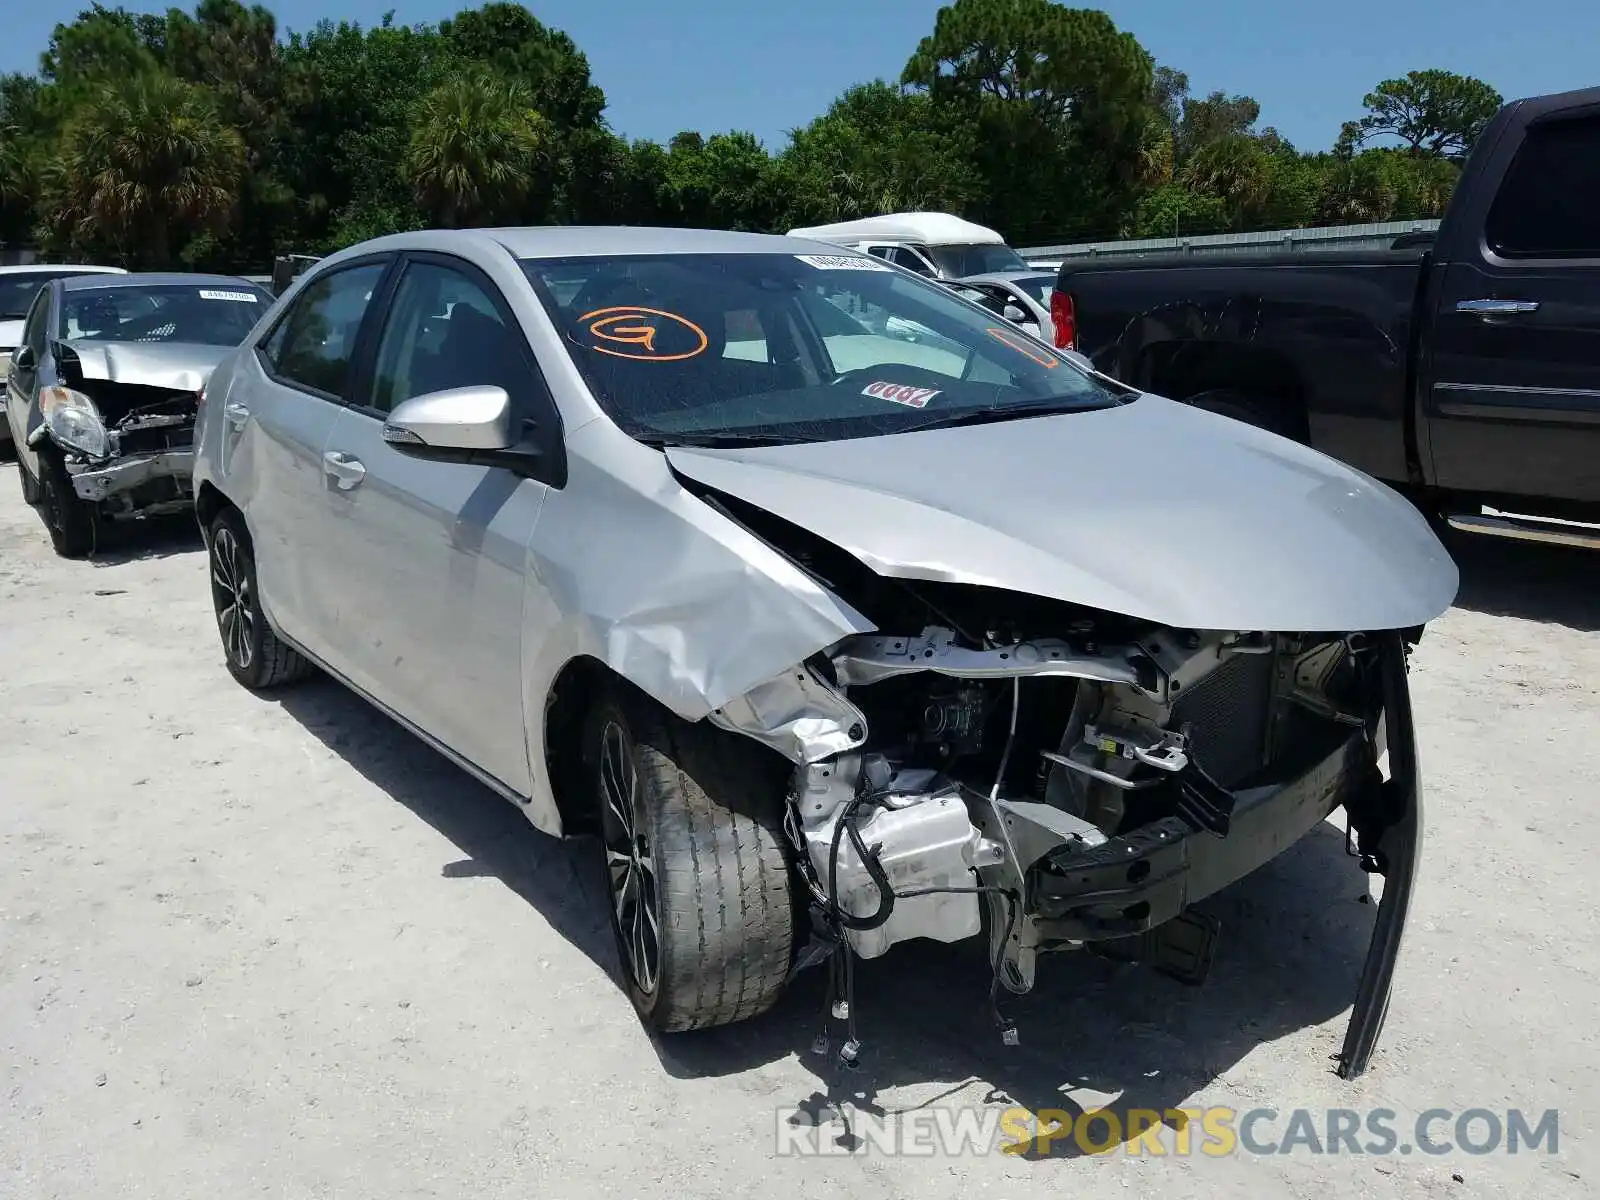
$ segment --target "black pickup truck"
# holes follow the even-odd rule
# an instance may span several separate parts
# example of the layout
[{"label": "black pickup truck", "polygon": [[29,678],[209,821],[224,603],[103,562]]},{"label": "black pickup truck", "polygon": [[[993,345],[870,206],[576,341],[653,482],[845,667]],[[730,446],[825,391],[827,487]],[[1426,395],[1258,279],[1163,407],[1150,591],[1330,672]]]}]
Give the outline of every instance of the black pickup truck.
[{"label": "black pickup truck", "polygon": [[1498,114],[1476,144],[1431,246],[1363,252],[1307,252],[1196,259],[1172,256],[1063,264],[1053,299],[1057,343],[1088,356],[1099,370],[1145,390],[1227,414],[1296,438],[1407,492],[1458,529],[1600,547],[1600,92],[1596,88],[1510,103]]}]

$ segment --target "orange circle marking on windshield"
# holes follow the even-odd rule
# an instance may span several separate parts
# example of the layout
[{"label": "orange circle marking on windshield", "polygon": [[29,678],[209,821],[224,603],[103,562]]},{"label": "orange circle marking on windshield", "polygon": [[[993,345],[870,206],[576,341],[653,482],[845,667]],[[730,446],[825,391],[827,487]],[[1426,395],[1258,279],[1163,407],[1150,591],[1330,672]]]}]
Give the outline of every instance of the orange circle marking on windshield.
[{"label": "orange circle marking on windshield", "polygon": [[1022,335],[1016,335],[1007,330],[990,327],[985,331],[997,340],[1010,347],[1047,369],[1054,369],[1059,364],[1056,359],[1048,356],[1042,347],[1035,347],[1027,345]]},{"label": "orange circle marking on windshield", "polygon": [[[679,361],[697,356],[708,348],[709,338],[701,327],[681,315],[664,310],[638,306],[613,306],[592,311],[579,318],[594,338],[628,349],[615,349],[593,344],[590,348],[596,352],[637,361],[656,362]],[[665,353],[657,349],[655,343],[662,329],[653,318],[663,318],[680,326],[696,338],[698,344],[685,352]]]}]

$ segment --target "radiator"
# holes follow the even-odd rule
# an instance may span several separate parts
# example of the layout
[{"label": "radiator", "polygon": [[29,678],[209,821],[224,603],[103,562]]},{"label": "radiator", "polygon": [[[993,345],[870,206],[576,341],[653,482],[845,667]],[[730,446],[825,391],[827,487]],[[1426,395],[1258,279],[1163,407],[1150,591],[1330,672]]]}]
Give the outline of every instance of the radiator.
[{"label": "radiator", "polygon": [[1203,769],[1222,786],[1231,786],[1264,764],[1271,709],[1272,677],[1276,656],[1272,654],[1234,655],[1198,683],[1175,704],[1173,710],[1178,727],[1190,726],[1190,752]]}]

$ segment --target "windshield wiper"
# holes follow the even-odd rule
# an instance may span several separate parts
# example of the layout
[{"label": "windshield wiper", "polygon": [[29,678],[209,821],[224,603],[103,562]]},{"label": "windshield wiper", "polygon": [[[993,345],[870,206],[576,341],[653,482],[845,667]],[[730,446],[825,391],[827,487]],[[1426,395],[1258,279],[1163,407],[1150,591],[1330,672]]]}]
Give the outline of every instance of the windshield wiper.
[{"label": "windshield wiper", "polygon": [[951,428],[1020,419],[1091,411],[1115,406],[1115,401],[1075,400],[1069,401],[1057,399],[1021,404],[1004,404],[932,417],[925,421],[900,428],[897,432],[903,433],[934,429]]}]

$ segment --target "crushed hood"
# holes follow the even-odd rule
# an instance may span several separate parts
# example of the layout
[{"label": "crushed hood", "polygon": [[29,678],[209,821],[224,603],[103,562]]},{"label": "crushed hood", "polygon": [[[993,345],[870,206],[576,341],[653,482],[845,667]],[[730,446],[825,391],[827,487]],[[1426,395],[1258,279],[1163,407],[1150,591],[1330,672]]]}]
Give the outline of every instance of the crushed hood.
[{"label": "crushed hood", "polygon": [[231,351],[232,347],[184,343],[120,342],[71,339],[57,343],[76,354],[85,379],[189,391],[199,391],[222,358]]},{"label": "crushed hood", "polygon": [[753,504],[836,544],[885,576],[978,584],[1025,592],[1190,629],[1328,632],[1406,628],[1423,624],[1446,610],[1458,590],[1458,569],[1419,512],[1395,491],[1311,449],[1239,423],[1151,395],[1117,408],[881,437],[750,449],[667,449],[668,460],[681,475]]}]

